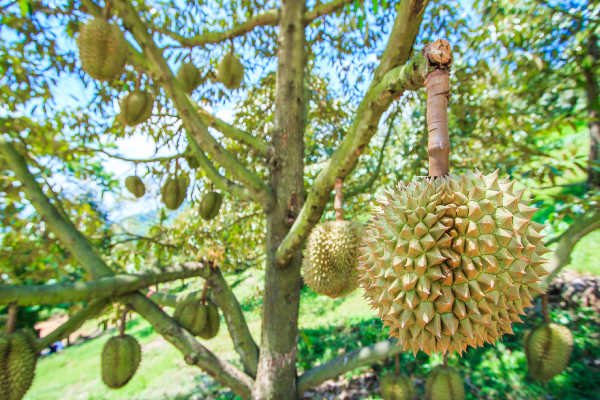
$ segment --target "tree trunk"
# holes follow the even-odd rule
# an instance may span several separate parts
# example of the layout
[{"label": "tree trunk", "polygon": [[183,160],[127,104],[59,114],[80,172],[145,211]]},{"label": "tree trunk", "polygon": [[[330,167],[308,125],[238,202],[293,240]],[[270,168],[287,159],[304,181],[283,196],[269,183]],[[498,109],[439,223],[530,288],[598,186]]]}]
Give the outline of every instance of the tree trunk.
[{"label": "tree trunk", "polygon": [[304,53],[305,39],[303,19],[305,4],[300,0],[285,0],[280,7],[278,63],[275,103],[275,126],[272,135],[271,157],[269,161],[270,179],[275,202],[267,212],[266,253],[266,274],[263,300],[262,335],[257,376],[252,399],[268,400],[292,400],[298,398],[296,383],[296,366],[299,300],[302,283],[300,274],[301,254],[299,250],[286,265],[278,265],[275,259],[275,253],[301,208],[304,198],[303,176],[304,92],[303,87],[305,58]]},{"label": "tree trunk", "polygon": [[593,34],[589,39],[589,54],[593,59],[594,66],[584,68],[583,72],[585,77],[586,83],[587,107],[590,120],[589,124],[590,148],[587,183],[588,187],[600,187],[600,111],[599,94],[600,96],[599,86],[594,71],[594,67],[600,56],[600,51],[596,43],[597,37]]}]

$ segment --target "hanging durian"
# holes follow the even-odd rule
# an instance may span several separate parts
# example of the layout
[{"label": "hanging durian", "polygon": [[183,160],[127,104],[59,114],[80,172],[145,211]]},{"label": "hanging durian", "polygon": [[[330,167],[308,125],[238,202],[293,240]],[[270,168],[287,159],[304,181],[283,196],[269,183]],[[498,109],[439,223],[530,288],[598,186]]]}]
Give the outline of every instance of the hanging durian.
[{"label": "hanging durian", "polygon": [[139,90],[135,90],[132,92],[125,96],[120,102],[120,111],[119,118],[122,123],[128,126],[134,126],[144,122],[151,116],[153,108],[154,99],[152,94],[146,91]]},{"label": "hanging durian", "polygon": [[202,218],[206,220],[210,220],[217,216],[222,203],[223,197],[219,192],[211,191],[204,196],[200,204],[199,209],[199,213]]},{"label": "hanging durian", "polygon": [[380,380],[380,391],[381,395],[384,400],[413,400],[415,397],[415,392],[413,384],[406,376],[394,373],[390,373],[383,376]]},{"label": "hanging durian", "polygon": [[145,186],[140,177],[134,175],[132,176],[128,176],[125,180],[125,185],[128,191],[132,193],[136,198],[140,198],[144,195],[146,190]]},{"label": "hanging durian", "polygon": [[571,353],[573,345],[573,337],[569,329],[565,326],[553,323],[545,323],[528,333],[525,339],[525,350],[529,372],[533,378],[539,381],[546,382],[562,372],[567,366]]},{"label": "hanging durian", "polygon": [[196,336],[203,332],[207,324],[208,316],[207,308],[204,304],[204,300],[200,298],[188,297],[177,302],[173,317],[183,327],[191,333]]},{"label": "hanging durian", "polygon": [[92,78],[100,80],[111,80],[117,78],[123,72],[128,52],[127,43],[119,27],[110,23],[102,18],[94,18],[81,26],[77,43],[82,67]]},{"label": "hanging durian", "polygon": [[218,309],[217,305],[210,300],[206,300],[204,306],[206,310],[206,315],[207,317],[206,324],[203,329],[198,332],[197,336],[201,337],[205,339],[211,339],[217,335],[220,327],[220,321]]},{"label": "hanging durian", "polygon": [[195,169],[199,167],[200,165],[190,145],[188,145],[184,153],[184,157],[188,165],[191,169]]},{"label": "hanging durian", "polygon": [[31,331],[27,330],[20,330],[10,334],[0,334],[0,399],[5,400],[21,400],[33,382],[38,355],[35,337]]},{"label": "hanging durian", "polygon": [[232,52],[225,55],[221,60],[218,67],[217,76],[218,80],[224,84],[228,89],[238,89],[240,86],[244,76],[244,68],[236,55]]},{"label": "hanging durian", "polygon": [[185,176],[181,176],[176,178],[169,178],[161,188],[161,197],[163,202],[167,208],[174,210],[180,207],[185,199],[189,182],[188,178]]},{"label": "hanging durian", "polygon": [[101,373],[104,384],[110,388],[117,389],[123,387],[132,378],[136,371],[141,360],[141,348],[137,340],[133,336],[123,334],[110,338],[104,345],[101,357]]},{"label": "hanging durian", "polygon": [[365,295],[393,336],[398,337],[404,349],[428,353],[453,351],[462,352],[469,346],[481,346],[487,342],[494,342],[505,333],[512,333],[511,323],[519,320],[524,307],[531,306],[532,294],[542,293],[538,281],[546,272],[542,255],[548,251],[542,243],[541,226],[531,220],[536,209],[527,206],[520,191],[513,190],[513,182],[498,178],[498,171],[486,176],[473,171],[460,176],[448,175],[447,99],[445,95],[449,91],[447,71],[438,70],[429,75],[426,82],[428,91],[428,119],[430,138],[430,177],[406,184],[401,184],[385,193],[379,200],[366,234],[359,269],[360,279]]},{"label": "hanging durian", "polygon": [[177,80],[181,83],[186,93],[191,94],[194,90],[201,82],[202,78],[199,70],[191,62],[187,62],[182,64],[178,71],[176,76]]},{"label": "hanging durian", "polygon": [[426,391],[425,396],[426,400],[464,400],[465,396],[464,385],[460,374],[452,368],[444,365],[440,365],[431,371],[427,379],[425,386]]}]

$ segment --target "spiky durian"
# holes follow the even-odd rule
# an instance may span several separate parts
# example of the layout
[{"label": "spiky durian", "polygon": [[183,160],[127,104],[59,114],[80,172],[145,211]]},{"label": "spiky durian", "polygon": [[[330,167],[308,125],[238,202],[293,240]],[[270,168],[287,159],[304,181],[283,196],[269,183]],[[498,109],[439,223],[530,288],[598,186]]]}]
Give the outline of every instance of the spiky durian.
[{"label": "spiky durian", "polygon": [[384,376],[380,379],[380,391],[381,395],[384,400],[413,400],[415,396],[415,392],[413,384],[406,376],[392,373]]},{"label": "spiky durian", "polygon": [[217,73],[218,79],[221,82],[229,89],[235,89],[239,88],[243,79],[244,75],[244,68],[237,56],[233,53],[227,53],[221,60],[219,64]]},{"label": "spiky durian", "polygon": [[530,220],[536,208],[528,207],[522,199],[522,192],[513,191],[513,182],[498,179],[497,171],[484,177],[480,172],[463,175],[424,179],[407,185],[400,184],[396,190],[388,191],[380,201],[366,234],[359,267],[360,281],[366,296],[385,324],[390,327],[390,335],[398,337],[404,348],[416,352],[422,350],[427,353],[454,351],[462,352],[469,346],[481,346],[486,342],[493,342],[505,333],[512,333],[511,323],[519,320],[524,307],[531,306],[532,294],[542,293],[537,281],[547,273],[543,266],[545,259],[540,256],[548,251],[542,244],[540,231],[543,226]]},{"label": "spiky durian", "polygon": [[186,93],[190,94],[201,82],[202,78],[199,70],[191,62],[187,62],[182,64],[178,71],[176,76],[179,81],[182,85]]},{"label": "spiky durian", "polygon": [[354,221],[329,221],[316,225],[309,236],[304,252],[303,265],[304,282],[317,293],[334,298],[344,296],[350,293],[358,286],[357,271],[361,226]]},{"label": "spiky durian", "polygon": [[461,377],[459,373],[451,367],[441,365],[432,370],[426,382],[426,400],[464,400],[465,396],[464,385]]},{"label": "spiky durian", "polygon": [[162,201],[166,207],[173,210],[179,208],[185,199],[189,182],[188,178],[184,176],[179,177],[166,179],[167,180],[161,189],[161,195]]},{"label": "spiky durian", "polygon": [[528,334],[525,339],[525,350],[529,372],[534,379],[544,382],[548,381],[560,373],[566,368],[571,354],[573,343],[573,338],[569,329],[565,326],[553,323],[545,323],[535,329]]},{"label": "spiky durian", "polygon": [[21,330],[14,333],[6,335],[0,335],[0,399],[7,400],[20,400],[25,394],[33,382],[38,355],[35,338],[32,332],[28,330]]},{"label": "spiky durian", "polygon": [[123,387],[132,378],[136,371],[141,360],[141,348],[137,340],[133,337],[129,335],[120,335],[109,339],[104,345],[101,357],[101,373],[104,384],[111,388],[115,389]]},{"label": "spiky durian", "polygon": [[152,94],[146,91],[136,90],[124,97],[120,102],[120,112],[119,117],[122,123],[128,126],[134,126],[144,122],[151,116],[154,100]]},{"label": "spiky durian", "polygon": [[204,304],[203,300],[199,298],[186,298],[177,302],[173,317],[183,327],[196,336],[202,333],[207,324],[208,316],[207,308]]},{"label": "spiky durian", "polygon": [[213,219],[218,213],[222,203],[223,197],[219,192],[211,191],[204,196],[200,204],[199,209],[199,213],[202,218],[206,220]]},{"label": "spiky durian", "polygon": [[205,304],[206,314],[207,318],[206,320],[206,324],[203,329],[198,332],[197,336],[207,339],[211,339],[217,335],[220,327],[220,321],[219,317],[218,308],[214,302],[207,300]]},{"label": "spiky durian", "polygon": [[127,43],[119,27],[110,23],[102,18],[95,18],[82,25],[79,31],[80,33],[77,41],[82,68],[93,78],[100,80],[110,80],[118,77],[123,71],[128,54]]},{"label": "spiky durian", "polygon": [[136,198],[140,198],[144,195],[146,190],[145,186],[140,177],[136,176],[128,176],[125,180],[125,185],[129,192],[131,192]]}]

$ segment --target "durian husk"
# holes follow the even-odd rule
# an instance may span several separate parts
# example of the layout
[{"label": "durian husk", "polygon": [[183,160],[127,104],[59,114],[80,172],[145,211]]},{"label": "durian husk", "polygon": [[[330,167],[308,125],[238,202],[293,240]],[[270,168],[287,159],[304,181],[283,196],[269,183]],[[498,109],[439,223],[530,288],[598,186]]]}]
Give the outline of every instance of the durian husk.
[{"label": "durian husk", "polygon": [[200,204],[199,209],[199,213],[202,218],[206,220],[210,220],[217,216],[222,203],[223,197],[219,192],[211,191],[204,196]]},{"label": "durian husk", "polygon": [[191,333],[196,336],[202,333],[208,322],[207,309],[202,299],[198,298],[187,298],[177,302],[173,318],[183,327]]},{"label": "durian husk", "polygon": [[549,381],[559,374],[564,371],[569,361],[573,346],[573,337],[569,329],[565,326],[553,323],[544,323],[528,333],[525,339],[525,350],[529,372],[534,379],[543,382]]},{"label": "durian husk", "polygon": [[38,357],[35,336],[30,330],[20,330],[11,334],[0,334],[0,399],[5,400],[21,400],[32,384],[35,374],[35,369]]},{"label": "durian husk", "polygon": [[134,126],[144,122],[150,117],[153,109],[154,98],[153,98],[152,94],[146,91],[136,90],[123,98],[120,102],[120,111],[119,118],[122,123],[128,126]]},{"label": "durian husk", "polygon": [[238,89],[240,86],[244,76],[244,68],[237,56],[233,53],[227,53],[221,60],[218,67],[217,74],[218,80],[222,83],[229,89]]},{"label": "durian husk", "polygon": [[187,62],[182,64],[178,71],[176,76],[178,80],[182,85],[186,93],[191,94],[196,87],[201,83],[202,78],[199,70],[191,62]]},{"label": "durian husk", "polygon": [[384,400],[413,400],[415,397],[415,392],[413,384],[406,376],[393,373],[383,375],[380,380],[380,391],[381,395]]},{"label": "durian husk", "polygon": [[180,207],[185,199],[189,182],[188,177],[180,176],[182,177],[171,178],[167,179],[167,180],[161,189],[161,198],[164,205],[168,208],[174,210]]},{"label": "durian husk", "polygon": [[357,267],[361,232],[361,227],[358,223],[351,221],[328,221],[315,226],[310,234],[304,251],[303,266],[304,283],[317,293],[334,298],[345,296],[358,287]]},{"label": "durian husk", "polygon": [[200,332],[196,335],[205,339],[211,339],[217,335],[220,327],[220,321],[218,309],[217,305],[210,300],[206,300],[205,307],[206,311],[207,321],[205,326]]},{"label": "durian husk", "polygon": [[498,178],[498,171],[485,176],[478,172],[462,175],[423,179],[388,191],[380,198],[364,237],[359,266],[360,282],[366,297],[390,331],[391,336],[397,337],[405,350],[443,353],[455,351],[461,353],[469,346],[478,347],[487,342],[493,343],[505,333],[513,333],[511,323],[521,321],[519,315],[524,313],[523,308],[531,306],[532,295],[542,293],[538,282],[547,272],[544,267],[546,259],[541,256],[549,251],[542,244],[541,225],[530,220],[536,209],[528,206],[522,199],[523,192],[514,190],[512,182]]},{"label": "durian husk", "polygon": [[110,388],[115,389],[121,388],[128,383],[135,373],[141,361],[141,348],[137,340],[133,337],[129,335],[123,335],[110,338],[105,344],[101,356],[101,373],[104,384]]},{"label": "durian husk", "polygon": [[125,185],[129,192],[131,192],[136,198],[140,198],[144,195],[146,190],[145,186],[140,177],[136,176],[128,176],[125,180]]},{"label": "durian husk", "polygon": [[441,365],[432,370],[426,381],[425,388],[426,391],[425,396],[425,400],[464,400],[465,396],[464,385],[460,374],[453,368]]},{"label": "durian husk", "polygon": [[94,18],[81,26],[77,43],[82,67],[92,78],[105,81],[111,80],[117,78],[123,72],[128,53],[127,43],[119,27],[110,23],[102,18]]}]

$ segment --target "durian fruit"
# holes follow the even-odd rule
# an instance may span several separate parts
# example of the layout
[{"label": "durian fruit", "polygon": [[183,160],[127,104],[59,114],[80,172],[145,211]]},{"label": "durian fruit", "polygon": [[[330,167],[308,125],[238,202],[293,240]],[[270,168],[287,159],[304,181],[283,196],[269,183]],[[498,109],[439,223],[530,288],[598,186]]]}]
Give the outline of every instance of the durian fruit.
[{"label": "durian fruit", "polygon": [[110,338],[104,345],[101,357],[101,373],[104,384],[110,388],[117,389],[123,387],[132,378],[136,371],[141,360],[141,348],[137,340],[133,337],[129,335],[121,335]]},{"label": "durian fruit", "polygon": [[150,117],[153,109],[154,98],[153,98],[152,94],[146,91],[139,90],[135,90],[124,97],[120,102],[120,111],[119,118],[122,123],[128,126],[134,126],[144,122]]},{"label": "durian fruit", "polygon": [[167,208],[174,210],[178,208],[183,202],[186,196],[187,188],[189,184],[189,180],[184,176],[179,177],[166,179],[167,180],[161,189],[161,193],[162,201]]},{"label": "durian fruit", "polygon": [[217,335],[220,327],[220,321],[219,317],[218,308],[216,304],[209,300],[206,300],[205,306],[207,319],[206,324],[203,329],[196,335],[205,339],[211,339]]},{"label": "durian fruit", "polygon": [[357,267],[361,234],[361,226],[356,222],[340,220],[338,221],[329,221],[316,225],[309,236],[304,252],[303,265],[304,282],[317,293],[335,298],[347,295],[355,289],[358,285]]},{"label": "durian fruit", "polygon": [[192,150],[189,145],[188,145],[185,151],[184,156],[185,159],[188,165],[191,169],[195,169],[199,167],[199,163]]},{"label": "durian fruit", "polygon": [[454,369],[447,366],[441,365],[432,370],[426,382],[425,387],[426,392],[425,395],[426,400],[464,400],[465,396],[464,385],[460,374]]},{"label": "durian fruit", "polygon": [[217,72],[217,76],[218,80],[224,84],[228,89],[238,89],[240,86],[244,76],[244,68],[237,56],[233,53],[229,53],[221,59],[219,64]]},{"label": "durian fruit", "polygon": [[199,70],[191,62],[187,62],[182,64],[177,73],[176,77],[182,85],[186,93],[191,94],[196,87],[201,83],[202,78]]},{"label": "durian fruit", "polygon": [[415,392],[413,384],[406,376],[392,373],[380,378],[380,391],[381,395],[384,400],[413,400],[415,397]]},{"label": "durian fruit", "polygon": [[144,195],[146,190],[145,186],[140,177],[136,176],[128,176],[125,180],[125,185],[129,192],[131,192],[136,198],[140,198]]},{"label": "durian fruit", "polygon": [[542,293],[539,285],[540,277],[547,274],[542,255],[549,251],[542,244],[541,226],[531,220],[536,209],[527,206],[522,199],[522,192],[513,190],[513,182],[499,179],[497,171],[486,176],[478,172],[462,175],[422,179],[389,191],[380,199],[364,238],[359,265],[360,282],[366,297],[390,331],[390,335],[397,337],[404,348],[416,352],[421,350],[427,353],[454,351],[461,353],[469,346],[478,347],[487,342],[494,343],[503,333],[512,333],[511,323],[519,320],[524,307],[531,306],[532,294]]},{"label": "durian fruit", "polygon": [[204,196],[200,204],[199,209],[199,213],[202,218],[206,220],[210,220],[217,216],[222,203],[223,197],[219,192],[211,191]]},{"label": "durian fruit", "polygon": [[173,318],[183,327],[191,333],[197,336],[202,333],[207,324],[208,318],[208,312],[207,307],[203,304],[203,300],[199,298],[186,298],[177,302]]},{"label": "durian fruit", "polygon": [[92,78],[105,81],[115,79],[123,72],[127,57],[128,52],[127,43],[119,27],[110,23],[102,18],[95,18],[82,25],[79,30],[79,35],[77,42],[82,67]]},{"label": "durian fruit", "polygon": [[529,372],[533,378],[539,381],[546,382],[562,372],[567,366],[571,353],[573,345],[573,338],[571,332],[567,327],[553,323],[544,323],[529,333],[525,339],[525,350]]},{"label": "durian fruit", "polygon": [[20,330],[11,334],[4,334],[0,335],[0,399],[5,400],[21,400],[33,382],[38,355],[35,338],[32,332],[28,330]]}]

